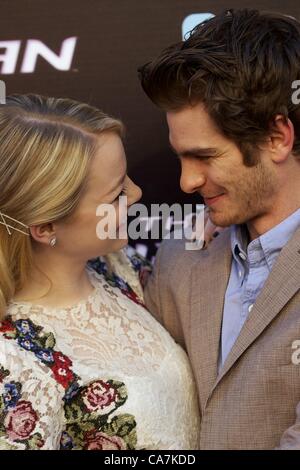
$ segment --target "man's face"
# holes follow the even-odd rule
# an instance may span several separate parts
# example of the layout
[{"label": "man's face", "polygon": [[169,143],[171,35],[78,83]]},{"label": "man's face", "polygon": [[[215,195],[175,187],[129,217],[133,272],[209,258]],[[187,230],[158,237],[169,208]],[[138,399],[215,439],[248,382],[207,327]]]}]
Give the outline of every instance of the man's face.
[{"label": "man's face", "polygon": [[276,195],[277,177],[267,150],[260,151],[259,164],[253,167],[244,166],[242,154],[235,143],[224,137],[216,127],[201,103],[192,107],[188,106],[178,111],[171,111],[167,113],[167,120],[169,128],[169,137],[171,145],[180,158],[182,169],[180,183],[182,190],[187,193],[198,192],[204,199],[205,203],[209,208],[211,221],[218,226],[226,226],[253,221],[268,214],[272,207],[272,200]]}]

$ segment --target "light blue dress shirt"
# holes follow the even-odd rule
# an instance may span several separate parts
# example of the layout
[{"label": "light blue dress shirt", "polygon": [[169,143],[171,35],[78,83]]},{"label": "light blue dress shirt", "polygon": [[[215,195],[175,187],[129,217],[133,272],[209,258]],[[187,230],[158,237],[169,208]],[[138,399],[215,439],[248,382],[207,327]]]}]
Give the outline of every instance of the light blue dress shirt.
[{"label": "light blue dress shirt", "polygon": [[300,226],[300,208],[280,223],[248,244],[248,238],[246,226],[240,225],[235,225],[231,227],[231,248],[233,257],[230,276],[225,296],[222,327],[220,355],[219,356],[219,370],[223,365],[239,334],[248,316],[251,312],[254,303],[270,273],[275,262],[281,250]]}]

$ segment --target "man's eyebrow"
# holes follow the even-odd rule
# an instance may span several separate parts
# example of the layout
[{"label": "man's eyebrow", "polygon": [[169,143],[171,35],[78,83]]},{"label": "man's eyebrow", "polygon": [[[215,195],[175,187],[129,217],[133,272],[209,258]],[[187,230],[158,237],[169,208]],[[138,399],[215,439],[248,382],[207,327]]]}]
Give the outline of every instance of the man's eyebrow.
[{"label": "man's eyebrow", "polygon": [[217,154],[217,149],[213,148],[206,148],[196,147],[188,149],[186,149],[178,153],[170,143],[170,146],[173,152],[180,157],[195,156],[193,157],[209,156],[213,156]]}]

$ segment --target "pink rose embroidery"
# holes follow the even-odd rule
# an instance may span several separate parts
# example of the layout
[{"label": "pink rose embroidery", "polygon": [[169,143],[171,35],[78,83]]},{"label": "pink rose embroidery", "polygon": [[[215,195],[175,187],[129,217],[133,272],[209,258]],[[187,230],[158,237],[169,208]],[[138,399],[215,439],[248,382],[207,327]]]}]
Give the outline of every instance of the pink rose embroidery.
[{"label": "pink rose embroidery", "polygon": [[117,436],[109,436],[103,432],[97,431],[91,431],[86,433],[85,437],[86,441],[85,444],[84,449],[89,450],[126,450],[127,448],[126,444],[123,439]]},{"label": "pink rose embroidery", "polygon": [[115,408],[115,402],[117,398],[117,393],[115,389],[108,383],[100,380],[92,383],[83,390],[82,397],[83,401],[87,409],[90,411],[98,412],[100,414],[106,414]]},{"label": "pink rose embroidery", "polygon": [[13,441],[18,440],[24,440],[28,438],[35,428],[38,417],[36,413],[33,409],[31,403],[23,400],[22,400],[17,403],[14,409],[9,411],[5,418],[4,423],[9,439]]}]

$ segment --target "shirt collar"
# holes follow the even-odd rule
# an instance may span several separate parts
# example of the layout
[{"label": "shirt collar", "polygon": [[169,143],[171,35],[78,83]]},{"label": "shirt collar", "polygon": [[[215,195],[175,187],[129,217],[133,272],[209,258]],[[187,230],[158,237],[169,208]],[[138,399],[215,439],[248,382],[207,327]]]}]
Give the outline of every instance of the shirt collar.
[{"label": "shirt collar", "polygon": [[231,228],[231,248],[232,254],[235,260],[244,267],[245,260],[247,259],[247,248],[248,240],[247,229],[245,225],[232,225]]},{"label": "shirt collar", "polygon": [[245,225],[233,225],[231,228],[231,248],[234,259],[245,267],[245,261],[247,258],[247,251],[249,252],[255,245],[256,249],[258,243],[260,245],[269,268],[271,270],[278,255],[281,250],[287,243],[300,226],[300,208],[270,230],[248,244],[248,233]]},{"label": "shirt collar", "polygon": [[266,258],[269,268],[272,269],[272,268],[277,256],[282,249],[288,242],[296,231],[300,226],[300,209],[298,209],[288,217],[280,223],[267,232],[260,236],[260,242]]}]

